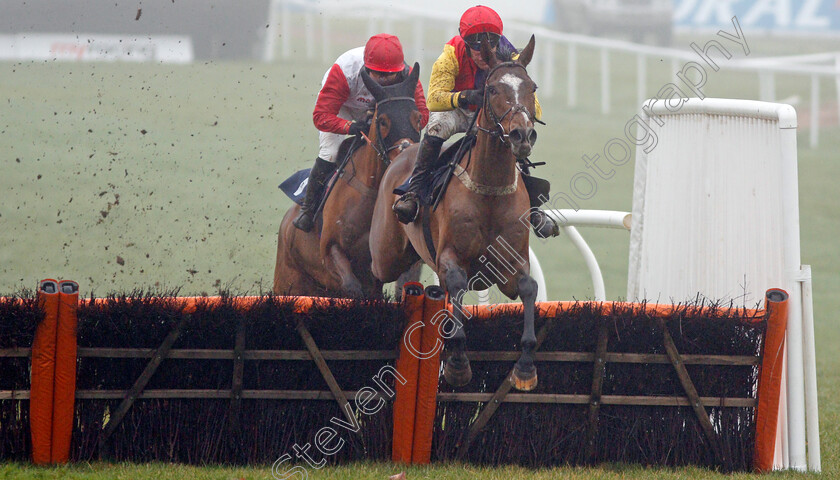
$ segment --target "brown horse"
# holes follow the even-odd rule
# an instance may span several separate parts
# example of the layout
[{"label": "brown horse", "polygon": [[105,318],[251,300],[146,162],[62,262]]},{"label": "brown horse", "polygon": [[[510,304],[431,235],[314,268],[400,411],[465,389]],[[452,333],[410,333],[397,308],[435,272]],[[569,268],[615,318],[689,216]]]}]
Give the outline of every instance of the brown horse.
[{"label": "brown horse", "polygon": [[301,207],[295,205],[284,215],[279,232],[273,292],[279,295],[342,296],[360,297],[382,295],[382,283],[371,274],[370,267],[369,230],[378,186],[391,160],[408,146],[419,141],[422,117],[415,104],[414,94],[419,75],[419,64],[415,63],[411,72],[405,80],[397,85],[382,87],[363,72],[363,81],[376,100],[376,108],[366,144],[354,152],[341,177],[337,178],[315,229],[307,233],[296,228],[291,224]]},{"label": "brown horse", "polygon": [[[396,197],[391,191],[406,180],[412,171],[419,148],[412,147],[396,158],[382,180],[373,217],[370,242],[373,274],[383,282],[393,281],[420,258],[437,273],[453,304],[454,316],[441,323],[449,354],[444,369],[445,378],[451,385],[465,385],[471,378],[471,371],[465,351],[466,338],[462,326],[468,315],[462,308],[463,295],[468,291],[489,288],[493,283],[512,300],[520,296],[524,306],[524,329],[521,341],[522,353],[514,368],[513,383],[519,390],[531,390],[536,386],[534,312],[537,284],[529,274],[529,225],[527,220],[530,203],[516,160],[528,156],[536,139],[534,127],[536,85],[524,69],[533,57],[534,36],[515,61],[501,62],[483,45],[481,54],[489,66],[483,104],[478,114],[475,144],[463,157],[436,211],[426,206],[414,223],[403,226],[392,212],[391,207]],[[423,222],[430,226],[424,235]],[[426,240],[427,235],[431,240],[432,248]]]}]

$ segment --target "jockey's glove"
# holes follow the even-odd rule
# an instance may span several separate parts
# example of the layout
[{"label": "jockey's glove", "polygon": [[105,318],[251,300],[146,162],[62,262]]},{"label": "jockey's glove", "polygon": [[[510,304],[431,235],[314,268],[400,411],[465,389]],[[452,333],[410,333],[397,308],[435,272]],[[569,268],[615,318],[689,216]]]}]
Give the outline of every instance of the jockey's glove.
[{"label": "jockey's glove", "polygon": [[349,135],[358,136],[370,129],[369,128],[369,125],[367,125],[363,122],[354,121],[349,124],[348,133]]},{"label": "jockey's glove", "polygon": [[458,107],[465,108],[472,105],[478,106],[482,105],[484,93],[483,89],[473,89],[471,90],[465,90],[460,92],[458,96]]}]

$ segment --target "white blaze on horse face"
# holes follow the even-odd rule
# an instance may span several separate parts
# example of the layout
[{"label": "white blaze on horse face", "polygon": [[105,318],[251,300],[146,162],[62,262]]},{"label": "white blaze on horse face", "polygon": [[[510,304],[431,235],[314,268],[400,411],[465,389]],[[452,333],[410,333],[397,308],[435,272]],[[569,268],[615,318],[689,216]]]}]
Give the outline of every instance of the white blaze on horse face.
[{"label": "white blaze on horse face", "polygon": [[506,84],[511,88],[514,93],[514,103],[519,105],[519,89],[523,81],[523,79],[512,74],[508,73],[503,75],[499,82]]},{"label": "white blaze on horse face", "polygon": [[[507,73],[501,77],[500,82],[505,84],[509,86],[514,93],[514,105],[520,104],[520,88],[524,80],[510,73]],[[528,115],[524,112],[519,112],[526,118],[526,122],[528,119]]]}]

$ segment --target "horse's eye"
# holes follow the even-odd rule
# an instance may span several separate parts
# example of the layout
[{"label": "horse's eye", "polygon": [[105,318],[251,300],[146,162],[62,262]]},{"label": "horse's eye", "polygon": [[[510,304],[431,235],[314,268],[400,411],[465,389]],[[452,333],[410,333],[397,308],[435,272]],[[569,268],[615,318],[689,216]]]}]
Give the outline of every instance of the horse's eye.
[{"label": "horse's eye", "polygon": [[488,86],[488,93],[491,95],[495,95],[497,92],[496,88],[493,86]]}]

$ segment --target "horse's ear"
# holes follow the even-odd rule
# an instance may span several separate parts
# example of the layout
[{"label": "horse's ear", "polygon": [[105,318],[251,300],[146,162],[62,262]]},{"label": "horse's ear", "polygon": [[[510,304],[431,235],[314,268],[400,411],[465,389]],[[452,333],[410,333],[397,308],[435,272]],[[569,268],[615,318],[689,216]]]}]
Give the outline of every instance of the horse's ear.
[{"label": "horse's ear", "polygon": [[482,41],[480,49],[481,56],[484,61],[491,69],[495,67],[499,62],[497,57],[492,51],[488,41]]},{"label": "horse's ear", "polygon": [[519,63],[526,67],[532,59],[535,45],[535,38],[533,33],[526,47],[521,51],[517,60]]},{"label": "horse's ear", "polygon": [[410,91],[413,92],[416,88],[417,83],[419,79],[420,69],[419,62],[415,62],[414,66],[413,66],[409,75],[405,82],[405,84],[411,87]]},{"label": "horse's ear", "polygon": [[371,78],[367,71],[363,68],[361,71],[361,77],[365,85],[374,97],[377,102],[382,100],[387,97],[384,88]]}]

